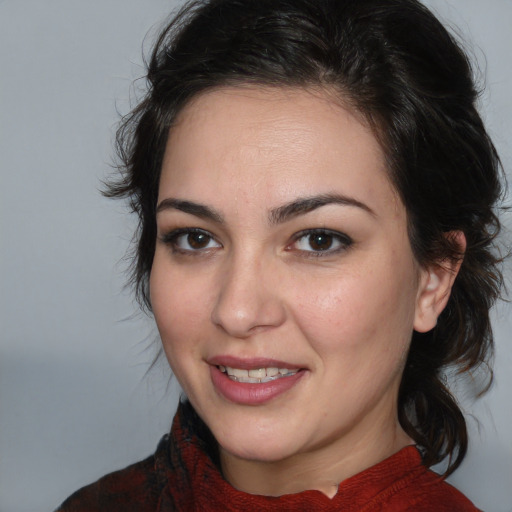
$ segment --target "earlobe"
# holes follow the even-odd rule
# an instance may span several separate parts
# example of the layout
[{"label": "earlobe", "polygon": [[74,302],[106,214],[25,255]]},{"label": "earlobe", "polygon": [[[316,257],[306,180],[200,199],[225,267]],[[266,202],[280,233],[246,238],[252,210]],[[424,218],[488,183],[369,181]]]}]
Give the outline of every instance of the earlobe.
[{"label": "earlobe", "polygon": [[458,245],[460,257],[453,259],[446,259],[421,270],[420,281],[417,297],[414,324],[414,329],[418,332],[428,332],[436,326],[438,317],[447,305],[451,292],[453,284],[461,266],[466,245],[465,235],[460,231],[447,233],[447,236]]}]

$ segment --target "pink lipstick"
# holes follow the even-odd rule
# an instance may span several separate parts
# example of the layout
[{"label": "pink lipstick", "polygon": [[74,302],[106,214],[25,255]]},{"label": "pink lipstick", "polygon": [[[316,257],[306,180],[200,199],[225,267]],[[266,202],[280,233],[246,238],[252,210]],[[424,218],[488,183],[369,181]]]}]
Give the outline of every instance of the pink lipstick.
[{"label": "pink lipstick", "polygon": [[296,385],[305,374],[305,369],[289,363],[268,359],[241,359],[228,356],[220,356],[209,360],[212,383],[219,394],[231,402],[244,405],[260,405],[284,393]]}]

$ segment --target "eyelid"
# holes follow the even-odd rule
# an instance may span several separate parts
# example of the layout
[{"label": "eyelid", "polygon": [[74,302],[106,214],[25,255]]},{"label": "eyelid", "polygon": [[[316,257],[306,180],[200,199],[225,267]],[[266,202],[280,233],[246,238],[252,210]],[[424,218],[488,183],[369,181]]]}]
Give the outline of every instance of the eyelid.
[{"label": "eyelid", "polygon": [[[298,232],[293,235],[291,241],[285,248],[286,251],[298,253],[306,257],[324,257],[331,256],[346,251],[353,243],[351,237],[342,232],[325,228],[310,228]],[[164,244],[170,247],[173,252],[188,255],[198,255],[208,253],[213,249],[222,248],[223,246],[212,233],[204,229],[195,227],[186,227],[173,229],[159,236],[160,241]],[[293,246],[303,238],[316,235],[326,235],[331,237],[335,241],[337,246],[333,248],[328,248],[324,250],[311,248],[311,250],[297,248]],[[188,248],[180,247],[177,242],[182,237],[191,235],[192,234],[198,234],[205,235],[209,240],[206,247],[192,248]],[[216,245],[213,247],[208,247],[213,241]]]},{"label": "eyelid", "polygon": [[323,234],[331,236],[339,242],[340,246],[333,249],[319,250],[309,250],[297,249],[295,250],[309,257],[318,257],[327,256],[346,251],[354,242],[351,237],[342,232],[324,228],[313,228],[309,229],[303,230],[293,235],[291,243],[285,248],[290,251],[294,249],[290,248],[302,238],[317,234]]},{"label": "eyelid", "polygon": [[[184,254],[196,255],[207,252],[218,247],[222,247],[222,245],[213,234],[206,230],[200,228],[190,227],[180,228],[174,229],[165,233],[159,237],[162,243],[169,246],[173,252]],[[190,235],[192,234],[201,234],[209,237],[210,241],[214,241],[217,245],[217,247],[208,247],[196,249],[187,249],[177,246],[176,241],[183,236]]]}]

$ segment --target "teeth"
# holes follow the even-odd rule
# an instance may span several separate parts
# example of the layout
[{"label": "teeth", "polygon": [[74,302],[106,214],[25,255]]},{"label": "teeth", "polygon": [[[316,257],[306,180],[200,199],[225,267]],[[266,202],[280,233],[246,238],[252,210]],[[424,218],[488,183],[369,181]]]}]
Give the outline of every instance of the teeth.
[{"label": "teeth", "polygon": [[274,367],[253,369],[249,370],[227,367],[220,365],[218,367],[221,372],[226,373],[232,380],[247,383],[262,383],[271,381],[286,376],[290,376],[295,374],[299,371],[296,369],[292,370],[285,368],[278,368]]},{"label": "teeth", "polygon": [[228,375],[230,375],[239,378],[248,378],[249,376],[249,372],[248,370],[233,368],[228,367],[226,368]]},{"label": "teeth", "polygon": [[266,376],[269,377],[273,377],[279,374],[279,369],[277,368],[272,367],[266,369]]},{"label": "teeth", "polygon": [[267,376],[265,367],[260,369],[253,369],[249,370],[248,375],[248,376],[252,378],[256,378],[261,379],[266,377]]}]

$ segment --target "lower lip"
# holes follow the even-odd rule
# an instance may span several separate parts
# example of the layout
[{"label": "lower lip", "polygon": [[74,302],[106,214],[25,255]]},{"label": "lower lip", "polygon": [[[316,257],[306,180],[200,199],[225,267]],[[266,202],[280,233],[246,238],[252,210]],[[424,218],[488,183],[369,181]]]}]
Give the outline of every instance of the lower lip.
[{"label": "lower lip", "polygon": [[306,372],[302,370],[288,377],[283,377],[264,383],[244,383],[231,380],[226,373],[222,372],[215,366],[210,366],[211,379],[216,390],[225,398],[233,403],[247,405],[257,405],[265,403],[286,392],[296,385]]}]

